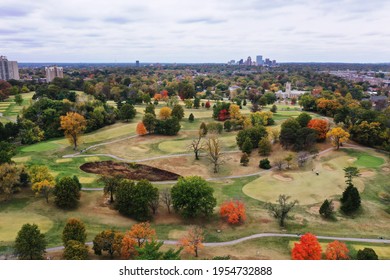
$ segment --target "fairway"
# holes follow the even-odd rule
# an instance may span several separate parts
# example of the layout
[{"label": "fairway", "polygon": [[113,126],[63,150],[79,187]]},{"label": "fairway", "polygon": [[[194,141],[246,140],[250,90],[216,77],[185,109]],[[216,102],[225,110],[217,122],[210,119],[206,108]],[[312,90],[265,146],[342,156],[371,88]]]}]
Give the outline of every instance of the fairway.
[{"label": "fairway", "polygon": [[[307,205],[321,202],[327,198],[331,198],[335,196],[340,196],[346,187],[343,168],[348,165],[349,156],[341,156],[330,160],[317,163],[314,171],[310,170],[295,172],[291,171],[281,172],[270,172],[244,186],[243,191],[246,195],[264,202],[275,202],[280,194],[290,195],[292,200],[298,199],[300,205]],[[364,189],[364,185],[362,179],[354,179],[354,185],[358,188],[361,193]],[[315,171],[319,171],[319,175],[316,175]]]},{"label": "fairway", "polygon": [[45,233],[53,226],[53,222],[48,218],[44,216],[35,213],[22,211],[24,212],[12,212],[12,214],[7,212],[0,213],[0,242],[5,242],[14,241],[16,237],[19,230],[21,229],[22,225],[28,223],[33,224],[37,224],[41,232]]},{"label": "fairway", "polygon": [[48,142],[43,142],[35,144],[28,146],[23,147],[21,150],[23,152],[41,152],[52,151],[57,149],[61,146],[57,144],[56,144],[52,141]]}]

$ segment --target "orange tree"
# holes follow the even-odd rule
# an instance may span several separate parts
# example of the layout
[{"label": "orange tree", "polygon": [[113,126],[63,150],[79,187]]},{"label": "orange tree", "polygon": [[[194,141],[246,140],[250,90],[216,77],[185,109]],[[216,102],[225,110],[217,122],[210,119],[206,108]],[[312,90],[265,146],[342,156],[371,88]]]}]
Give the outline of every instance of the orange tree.
[{"label": "orange tree", "polygon": [[292,259],[297,260],[320,260],[321,258],[322,250],[320,245],[317,239],[314,235],[310,233],[305,233],[307,234],[302,235],[299,243],[294,243],[294,247],[292,250]]},{"label": "orange tree", "polygon": [[185,248],[183,249],[190,254],[194,254],[195,257],[198,257],[198,250],[204,247],[203,243],[202,243],[204,239],[204,234],[203,229],[197,226],[191,226],[187,233],[187,235],[183,237],[183,238],[179,240],[179,245],[180,245]]},{"label": "orange tree", "polygon": [[129,231],[127,231],[122,240],[121,255],[123,258],[128,259],[133,256],[137,255],[136,247],[140,248],[143,247],[146,241],[150,241],[156,238],[156,233],[154,229],[150,225],[147,221],[142,223],[134,224]]},{"label": "orange tree", "polygon": [[226,201],[221,205],[220,210],[220,215],[221,217],[226,219],[229,224],[236,224],[244,222],[246,219],[246,213],[245,206],[242,201],[237,200],[235,201]]},{"label": "orange tree", "polygon": [[326,133],[328,132],[329,128],[328,122],[326,120],[318,119],[313,119],[311,120],[310,120],[307,126],[307,127],[315,130],[318,132],[317,136],[317,140],[320,141],[324,141],[326,138]]},{"label": "orange tree", "polygon": [[64,130],[64,133],[66,137],[73,146],[74,144],[74,150],[76,150],[79,141],[80,135],[84,130],[85,132],[87,122],[83,116],[75,112],[69,112],[64,116],[60,116],[60,120],[61,130]]},{"label": "orange tree", "polygon": [[139,122],[137,125],[136,129],[136,133],[141,136],[144,135],[148,134],[147,133],[147,131],[144,124],[142,123],[144,122]]},{"label": "orange tree", "polygon": [[345,243],[340,242],[336,240],[328,244],[327,247],[325,254],[327,260],[344,260],[349,259],[349,254],[348,256],[349,251]]}]

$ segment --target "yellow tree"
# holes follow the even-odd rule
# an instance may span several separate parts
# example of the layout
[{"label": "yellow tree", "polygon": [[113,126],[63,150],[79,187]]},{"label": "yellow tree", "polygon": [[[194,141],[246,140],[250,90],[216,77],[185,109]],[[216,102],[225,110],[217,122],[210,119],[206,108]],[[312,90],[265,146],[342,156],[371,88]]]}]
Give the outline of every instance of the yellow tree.
[{"label": "yellow tree", "polygon": [[235,104],[231,104],[229,108],[229,112],[231,120],[232,119],[237,120],[241,118],[240,108],[239,106]]},{"label": "yellow tree", "polygon": [[171,116],[172,110],[168,107],[164,107],[160,109],[159,115],[160,119],[166,120],[167,119]]},{"label": "yellow tree", "polygon": [[326,134],[327,138],[329,138],[331,141],[333,145],[337,147],[337,151],[342,143],[347,142],[350,136],[350,134],[341,128],[339,127],[335,127]]},{"label": "yellow tree", "polygon": [[49,169],[45,166],[32,166],[29,170],[30,179],[32,184],[32,189],[35,193],[37,195],[41,194],[45,197],[47,204],[49,201],[49,196],[53,189],[54,189],[55,185],[54,177],[49,173]]},{"label": "yellow tree", "polygon": [[202,243],[204,239],[204,234],[203,229],[197,226],[192,226],[188,231],[186,236],[179,240],[179,244],[183,247],[184,247],[185,251],[198,257],[198,251],[204,247],[203,243]]},{"label": "yellow tree", "polygon": [[76,150],[79,141],[80,135],[86,128],[86,123],[87,125],[85,118],[81,115],[75,112],[69,112],[64,116],[60,116],[60,121],[61,129],[64,130],[64,133],[66,137],[73,146],[74,144],[74,150]]}]

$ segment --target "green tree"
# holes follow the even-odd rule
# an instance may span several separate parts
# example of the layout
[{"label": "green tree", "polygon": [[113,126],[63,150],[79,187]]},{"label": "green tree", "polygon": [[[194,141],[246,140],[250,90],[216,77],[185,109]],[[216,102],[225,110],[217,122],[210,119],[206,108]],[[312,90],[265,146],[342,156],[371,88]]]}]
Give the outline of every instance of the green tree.
[{"label": "green tree", "polygon": [[202,122],[200,126],[201,133],[202,137],[206,136],[208,132],[206,123]]},{"label": "green tree", "polygon": [[357,210],[358,210],[361,204],[361,201],[359,192],[357,188],[352,185],[349,185],[345,190],[342,195],[342,197],[340,200],[342,205],[341,205],[340,209],[346,214],[351,214]]},{"label": "green tree", "polygon": [[247,128],[243,130],[239,131],[239,132],[236,137],[236,142],[240,149],[241,149],[243,144],[247,137],[251,140],[252,144],[252,148],[258,148],[259,141],[264,137],[268,135],[265,127],[263,126],[254,126],[256,127]]},{"label": "green tree", "polygon": [[304,112],[297,116],[296,120],[300,125],[303,129],[303,127],[307,127],[308,124],[312,118],[308,113],[306,113]]},{"label": "green tree", "polygon": [[21,143],[24,144],[33,144],[41,141],[45,138],[44,133],[44,131],[37,125],[33,122],[27,119],[23,119],[20,124],[20,130],[19,135],[21,139]]},{"label": "green tree", "polygon": [[268,158],[267,158],[260,160],[259,165],[259,167],[262,169],[269,169],[271,168],[270,161],[269,162]]},{"label": "green tree", "polygon": [[172,117],[176,117],[179,121],[183,119],[184,115],[185,115],[184,110],[182,106],[178,104],[175,104],[173,107],[171,114]]},{"label": "green tree", "polygon": [[152,219],[152,212],[150,208],[150,203],[155,200],[159,197],[158,189],[151,184],[148,180],[140,180],[137,184],[133,181],[126,180],[122,180],[117,189],[116,196],[116,209],[122,214],[135,219],[138,221],[146,221]]},{"label": "green tree", "polygon": [[343,169],[345,173],[344,177],[346,178],[346,182],[348,186],[353,185],[352,180],[355,176],[356,177],[360,176],[359,169],[357,167],[353,167],[351,166]]},{"label": "green tree", "polygon": [[67,243],[71,240],[77,241],[82,243],[83,244],[85,243],[87,235],[84,223],[80,220],[76,218],[69,218],[63,230],[62,235],[62,239],[64,246],[67,246]]},{"label": "green tree", "polygon": [[319,214],[324,217],[324,218],[329,219],[333,217],[334,209],[333,205],[332,200],[330,200],[326,199],[321,206],[319,210]]},{"label": "green tree", "polygon": [[112,230],[105,230],[100,233],[96,235],[93,241],[93,249],[95,254],[98,255],[102,255],[102,251],[107,251],[111,258],[115,255],[113,254],[121,255],[121,248],[122,240],[124,236],[124,234],[118,231]]},{"label": "green tree", "polygon": [[145,127],[149,134],[153,134],[157,124],[157,120],[155,116],[153,114],[149,113],[145,113],[145,114],[142,121]]},{"label": "green tree", "polygon": [[80,198],[80,190],[78,185],[76,181],[71,177],[67,176],[60,179],[55,185],[53,193],[55,197],[55,203],[59,208],[66,209],[71,209],[76,207]]},{"label": "green tree", "polygon": [[232,122],[230,120],[226,120],[224,123],[224,129],[228,132],[231,130],[232,126]]},{"label": "green tree", "polygon": [[277,111],[277,107],[274,103],[274,106],[273,104],[270,110],[272,113],[276,113]]},{"label": "green tree", "polygon": [[365,248],[362,250],[358,250],[357,255],[357,259],[360,260],[377,260],[379,259],[375,251],[371,248]]},{"label": "green tree", "polygon": [[172,187],[171,192],[172,200],[175,211],[179,212],[183,217],[188,218],[193,218],[201,216],[205,216],[207,217],[211,215],[215,206],[217,202],[213,195],[213,188],[209,186],[207,182],[202,178],[198,176],[189,176],[187,177],[180,177],[177,183]]},{"label": "green tree", "polygon": [[247,154],[247,155],[251,154],[253,147],[251,139],[248,136],[244,141],[243,146],[242,144],[241,150],[242,152]]},{"label": "green tree", "polygon": [[278,198],[277,204],[266,203],[265,207],[273,217],[275,217],[279,222],[280,227],[284,227],[285,225],[285,221],[288,217],[288,214],[297,203],[298,205],[298,201],[296,200],[292,202],[288,202],[288,201],[290,197],[285,195],[279,195],[279,200]]},{"label": "green tree", "polygon": [[38,260],[43,259],[43,255],[44,255],[47,243],[45,237],[45,235],[41,233],[37,225],[35,224],[24,224],[21,229],[18,233],[16,238],[14,247],[15,249],[15,253],[19,259],[24,260]]},{"label": "green tree", "polygon": [[150,241],[146,241],[142,247],[136,247],[137,254],[136,259],[139,260],[180,260],[180,252],[182,251],[182,247],[177,250],[172,249],[172,248],[167,251],[164,252],[160,251],[160,249],[164,242],[162,241],[157,241],[154,240]]},{"label": "green tree", "polygon": [[179,120],[174,117],[173,118],[169,118],[165,120],[156,120],[156,126],[154,130],[155,135],[156,134],[163,135],[167,135],[171,136],[176,135],[180,131],[181,127]]},{"label": "green tree", "polygon": [[102,175],[99,179],[98,181],[102,182],[104,185],[104,194],[109,194],[110,196],[110,203],[113,203],[114,201],[114,195],[123,177],[119,175],[110,176],[104,175]]},{"label": "green tree", "polygon": [[119,111],[119,113],[120,119],[124,120],[127,122],[134,118],[136,115],[136,110],[133,105],[129,104],[126,104],[122,105]]},{"label": "green tree", "polygon": [[196,97],[194,99],[194,105],[193,105],[195,109],[198,109],[200,106],[200,99]]},{"label": "green tree", "polygon": [[269,156],[272,150],[272,145],[268,138],[269,137],[264,137],[259,141],[258,148],[259,155],[264,156]]},{"label": "green tree", "polygon": [[188,117],[189,122],[192,122],[190,123],[194,122],[194,116],[192,113],[189,115],[189,119]]},{"label": "green tree", "polygon": [[297,120],[290,118],[282,123],[281,127],[280,136],[280,142],[283,147],[287,149],[288,148],[294,145],[297,140],[297,134],[301,127]]},{"label": "green tree", "polygon": [[0,164],[7,163],[11,163],[12,161],[12,157],[16,155],[16,150],[14,145],[10,143],[4,141],[0,141]]},{"label": "green tree", "polygon": [[86,245],[82,242],[74,240],[69,240],[71,241],[68,241],[65,247],[62,258],[65,260],[86,260],[89,258],[88,251],[88,246]]},{"label": "green tree", "polygon": [[23,102],[24,99],[23,98],[21,94],[16,94],[14,98],[15,103],[19,106],[21,106]]},{"label": "green tree", "polygon": [[156,107],[152,104],[147,104],[144,111],[145,115],[149,113],[150,114],[151,114],[155,117],[156,117],[155,108]]}]

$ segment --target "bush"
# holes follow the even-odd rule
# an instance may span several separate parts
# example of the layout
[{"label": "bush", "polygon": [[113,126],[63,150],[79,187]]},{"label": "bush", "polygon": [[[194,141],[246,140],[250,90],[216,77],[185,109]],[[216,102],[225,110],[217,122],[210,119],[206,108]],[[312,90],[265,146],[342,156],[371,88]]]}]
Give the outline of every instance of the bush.
[{"label": "bush", "polygon": [[247,166],[249,162],[249,157],[247,153],[243,153],[243,155],[241,157],[240,162],[243,166]]},{"label": "bush", "polygon": [[259,167],[262,169],[269,169],[271,168],[270,161],[269,162],[268,158],[267,158],[260,160],[259,165]]},{"label": "bush", "polygon": [[208,133],[216,133],[221,134],[223,130],[223,125],[221,123],[213,122],[211,123],[209,123],[206,125]]},{"label": "bush", "polygon": [[224,123],[224,129],[228,132],[231,130],[232,126],[232,124],[230,120],[226,120]]},{"label": "bush", "polygon": [[190,121],[188,122],[194,122],[194,115],[191,113],[189,116],[188,120]]}]

